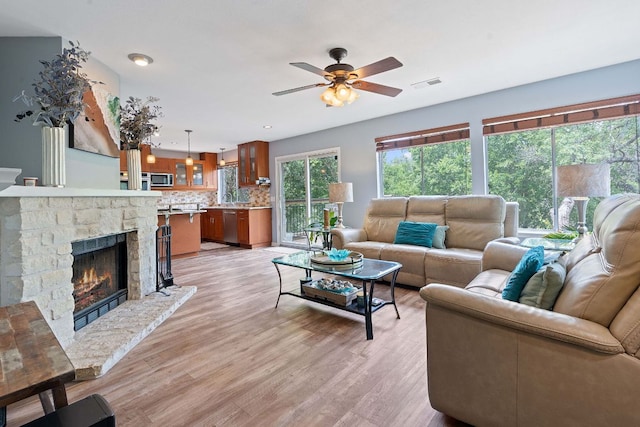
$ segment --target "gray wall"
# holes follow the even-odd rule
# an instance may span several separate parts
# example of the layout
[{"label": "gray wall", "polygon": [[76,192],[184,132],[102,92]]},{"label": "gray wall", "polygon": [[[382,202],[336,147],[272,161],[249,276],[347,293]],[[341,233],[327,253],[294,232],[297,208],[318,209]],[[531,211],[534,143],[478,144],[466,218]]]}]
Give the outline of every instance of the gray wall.
[{"label": "gray wall", "polygon": [[[352,227],[361,227],[368,203],[371,198],[378,197],[376,156],[374,138],[383,136],[466,122],[470,123],[472,158],[473,194],[485,193],[485,166],[481,119],[492,117],[640,93],[640,60],[630,62],[530,84],[445,103],[296,137],[270,142],[270,158],[271,178],[274,183],[276,157],[317,150],[338,145],[341,147],[341,178],[343,182],[353,182],[354,202],[344,204],[343,214],[345,223]],[[271,193],[274,207],[277,203],[275,186],[272,186]],[[274,242],[276,238],[276,219],[274,214],[273,229]],[[352,105],[344,108],[360,108],[356,102]]]},{"label": "gray wall", "polygon": [[[0,37],[0,118],[0,167],[14,167],[22,169],[22,174],[18,176],[16,183],[21,184],[23,175],[41,178],[42,159],[40,127],[32,126],[27,118],[19,123],[14,122],[15,115],[26,107],[22,102],[13,102],[13,98],[23,90],[32,95],[32,83],[38,79],[38,73],[43,69],[38,60],[52,58],[68,46],[67,42],[59,37]],[[119,189],[119,159],[73,149],[67,149],[66,157],[67,179],[67,186],[79,188]],[[119,94],[119,77],[102,63],[91,57],[83,69],[92,79],[104,82],[112,93]]]}]

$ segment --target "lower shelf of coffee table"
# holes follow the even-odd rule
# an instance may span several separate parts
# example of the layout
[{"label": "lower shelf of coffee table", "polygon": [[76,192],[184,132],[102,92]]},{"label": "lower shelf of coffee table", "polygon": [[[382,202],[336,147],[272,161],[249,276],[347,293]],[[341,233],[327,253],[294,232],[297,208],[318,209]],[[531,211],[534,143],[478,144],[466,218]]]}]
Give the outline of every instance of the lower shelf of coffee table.
[{"label": "lower shelf of coffee table", "polygon": [[[290,291],[282,292],[281,295],[289,295],[297,297],[306,300],[311,301],[346,311],[361,315],[365,315],[365,308],[358,306],[355,300],[350,304],[345,306],[334,303],[334,302],[311,296],[307,295],[303,293],[299,290],[292,290]],[[372,313],[389,304],[393,304],[391,301],[381,300],[382,301],[379,305],[375,306],[372,305],[371,310]]]}]

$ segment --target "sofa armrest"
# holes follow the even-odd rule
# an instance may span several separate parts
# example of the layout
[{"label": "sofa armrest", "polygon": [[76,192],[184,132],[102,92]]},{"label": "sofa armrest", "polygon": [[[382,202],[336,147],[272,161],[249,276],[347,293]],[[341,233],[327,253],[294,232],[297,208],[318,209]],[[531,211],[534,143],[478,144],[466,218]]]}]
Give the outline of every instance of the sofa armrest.
[{"label": "sofa armrest", "polygon": [[512,329],[517,331],[579,346],[601,353],[612,354],[624,353],[624,349],[619,341],[612,335],[608,329],[594,322],[517,303],[479,294],[455,287],[438,284],[430,284],[420,290],[421,297],[430,304],[477,319]]},{"label": "sofa armrest", "polygon": [[366,241],[367,239],[367,232],[363,229],[339,228],[335,228],[331,230],[332,240],[332,246],[338,249],[344,248],[346,244],[351,242]]},{"label": "sofa armrest", "polygon": [[499,238],[492,240],[495,242],[505,243],[515,245],[519,245],[521,241],[518,237],[501,237],[503,238]]},{"label": "sofa armrest", "polygon": [[528,248],[523,247],[509,243],[492,241],[487,244],[484,250],[482,257],[482,272],[491,269],[498,269],[512,272],[522,257],[528,250]]}]

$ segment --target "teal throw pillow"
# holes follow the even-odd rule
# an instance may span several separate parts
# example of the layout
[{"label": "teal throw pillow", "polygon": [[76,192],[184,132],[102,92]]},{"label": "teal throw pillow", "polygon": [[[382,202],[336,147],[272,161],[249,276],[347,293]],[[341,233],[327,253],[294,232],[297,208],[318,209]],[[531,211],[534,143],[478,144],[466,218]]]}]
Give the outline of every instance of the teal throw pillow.
[{"label": "teal throw pillow", "polygon": [[441,249],[446,249],[445,242],[446,232],[449,228],[449,226],[443,226],[437,225],[436,228],[433,239],[432,247],[434,248]]},{"label": "teal throw pillow", "polygon": [[405,244],[429,247],[432,247],[433,239],[437,225],[434,223],[425,223],[417,222],[403,221],[399,223],[395,238],[394,243],[399,244]]},{"label": "teal throw pillow", "polygon": [[528,305],[548,310],[552,308],[563,286],[566,275],[566,269],[561,263],[555,262],[544,266],[536,272],[526,284],[520,296],[519,302]]},{"label": "teal throw pillow", "polygon": [[528,250],[523,256],[509,277],[506,285],[502,293],[502,298],[508,300],[518,302],[523,289],[529,280],[540,268],[543,264],[544,258],[544,250],[543,246],[538,246]]}]

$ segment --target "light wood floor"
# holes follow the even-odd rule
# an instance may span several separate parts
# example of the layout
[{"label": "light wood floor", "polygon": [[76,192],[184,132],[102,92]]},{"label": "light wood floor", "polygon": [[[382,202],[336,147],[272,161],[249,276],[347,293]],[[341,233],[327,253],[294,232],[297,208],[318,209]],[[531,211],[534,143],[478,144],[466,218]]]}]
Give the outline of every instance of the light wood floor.
[{"label": "light wood floor", "polygon": [[[246,250],[230,247],[203,252],[198,257],[174,260],[173,272],[179,285],[197,285],[198,292],[100,379],[68,384],[69,401],[73,402],[94,393],[103,394],[115,411],[118,426],[431,426],[460,426],[465,425],[433,410],[429,405],[426,382],[424,303],[416,290],[397,288],[396,293],[401,319],[397,321],[393,307],[386,307],[373,315],[374,341],[365,340],[364,318],[292,297],[283,296],[277,309],[278,277],[271,259],[280,254],[267,250]],[[18,426],[42,415],[38,399],[33,398],[8,406],[8,426]],[[304,272],[300,270],[282,267],[283,279],[293,289]],[[375,291],[388,291],[388,286],[381,285]]]}]

